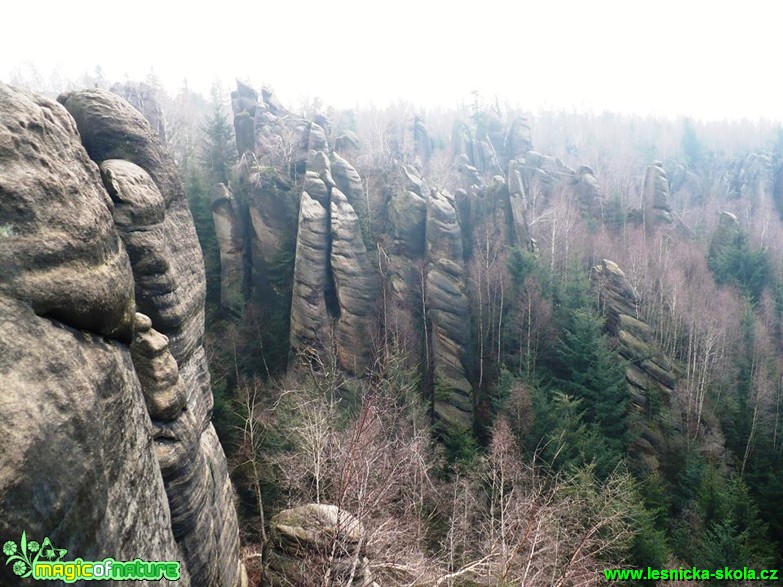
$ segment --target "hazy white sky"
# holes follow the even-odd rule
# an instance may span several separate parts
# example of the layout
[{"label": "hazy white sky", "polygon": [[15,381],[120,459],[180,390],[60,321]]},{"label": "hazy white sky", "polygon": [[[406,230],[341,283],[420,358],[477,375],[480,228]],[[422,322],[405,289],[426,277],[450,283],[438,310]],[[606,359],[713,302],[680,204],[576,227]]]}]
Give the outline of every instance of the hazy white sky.
[{"label": "hazy white sky", "polygon": [[783,53],[780,49],[783,3],[775,1],[615,0],[476,0],[472,2],[420,0],[370,0],[174,2],[165,0],[99,1],[5,0],[1,9],[3,28],[0,38],[0,80],[9,81],[14,70],[31,62],[45,79],[55,70],[63,77],[76,78],[100,65],[109,79],[144,79],[152,68],[169,90],[176,90],[186,78],[191,87],[206,92],[216,76],[231,84],[234,78],[271,85],[285,103],[294,104],[303,96],[316,96],[337,107],[405,100],[421,106],[451,106],[470,101],[471,91],[531,110],[546,108],[606,110],[708,119],[764,117],[783,121]]}]

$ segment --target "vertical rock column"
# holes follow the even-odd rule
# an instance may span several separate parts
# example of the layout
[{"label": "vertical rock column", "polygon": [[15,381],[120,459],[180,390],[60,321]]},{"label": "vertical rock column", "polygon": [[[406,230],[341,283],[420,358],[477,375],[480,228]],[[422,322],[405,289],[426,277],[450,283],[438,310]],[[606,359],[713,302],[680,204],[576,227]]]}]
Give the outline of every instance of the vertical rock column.
[{"label": "vertical rock column", "polygon": [[165,447],[158,444],[159,461],[171,511],[173,533],[182,551],[193,585],[233,587],[243,579],[244,569],[239,559],[238,528],[225,456],[218,442],[211,422],[212,398],[209,375],[203,343],[205,284],[203,260],[182,184],[172,160],[147,122],[136,110],[113,94],[97,89],[61,95],[59,99],[74,117],[89,157],[102,165],[104,180],[116,204],[115,219],[128,249],[135,281],[137,309],[151,319],[151,327],[168,338],[169,351],[177,365],[186,398],[186,409],[166,423]]},{"label": "vertical rock column", "polygon": [[221,276],[220,281],[220,300],[223,307],[240,315],[243,308],[244,300],[242,289],[244,281],[244,230],[233,195],[223,183],[215,186],[211,200],[211,208],[220,257]]},{"label": "vertical rock column", "polygon": [[[0,537],[19,543],[22,533],[39,544],[47,536],[55,547],[68,550],[67,559],[101,560],[109,556],[122,560],[182,560],[182,556],[173,535],[169,508],[150,433],[150,420],[127,345],[133,334],[135,300],[132,266],[112,219],[112,204],[96,168],[81,145],[75,123],[60,103],[0,84],[0,391]],[[0,565],[0,585],[21,584],[11,565]],[[190,585],[186,567],[180,581],[161,584]]]},{"label": "vertical rock column", "polygon": [[465,293],[465,280],[461,234],[453,197],[446,192],[432,191],[428,200],[426,232],[427,256],[426,298],[429,318],[432,326],[431,339],[433,372],[435,388],[434,407],[435,417],[446,425],[446,430],[471,430],[473,421],[473,389],[467,377],[467,357],[470,340],[470,324],[468,300]]}]

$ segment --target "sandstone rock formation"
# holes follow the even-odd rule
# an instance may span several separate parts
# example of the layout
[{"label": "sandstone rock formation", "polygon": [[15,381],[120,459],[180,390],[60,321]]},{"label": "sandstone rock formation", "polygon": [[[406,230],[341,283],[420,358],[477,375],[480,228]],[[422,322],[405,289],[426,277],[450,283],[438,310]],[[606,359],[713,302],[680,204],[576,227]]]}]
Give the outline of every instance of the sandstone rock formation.
[{"label": "sandstone rock formation", "polygon": [[672,222],[671,207],[669,200],[669,183],[667,174],[661,162],[658,161],[648,165],[642,189],[642,207],[645,223],[652,226],[662,223],[668,224]]},{"label": "sandstone rock formation", "polygon": [[223,307],[238,312],[242,310],[244,299],[243,291],[244,281],[244,225],[240,217],[240,211],[233,195],[223,183],[215,186],[211,200],[211,208],[220,257],[221,276],[220,281],[220,300]]},{"label": "sandstone rock formation", "polygon": [[244,576],[238,555],[238,532],[225,459],[210,423],[212,397],[203,346],[204,276],[200,250],[177,171],[148,122],[132,107],[110,92],[91,90],[61,96],[63,105],[0,85],[0,241],[0,379],[2,386],[3,459],[0,463],[0,505],[2,533],[43,536],[87,561],[112,556],[118,559],[182,560],[183,584],[237,586]]},{"label": "sandstone rock formation", "polygon": [[114,84],[111,88],[112,92],[120,96],[140,112],[147,120],[152,128],[164,143],[167,139],[166,125],[161,106],[158,100],[158,89],[146,83],[127,82]]},{"label": "sandstone rock formation", "polygon": [[736,244],[740,236],[740,226],[737,217],[733,214],[727,211],[722,211],[719,218],[719,222],[711,238],[708,253],[708,258],[713,259],[720,255],[726,248]]},{"label": "sandstone rock formation", "polygon": [[423,119],[416,115],[413,124],[413,137],[414,143],[415,163],[421,167],[428,163],[432,155],[433,147],[432,142]]},{"label": "sandstone rock formation", "polygon": [[[0,534],[18,540],[22,532],[39,541],[48,536],[54,544],[86,559],[98,560],[110,555],[120,559],[180,560],[181,554],[174,537],[164,486],[151,443],[149,417],[127,345],[133,331],[134,283],[130,262],[111,218],[111,201],[103,188],[98,171],[81,146],[74,121],[59,103],[0,84],[0,339],[0,423],[3,430],[0,451]],[[11,567],[0,567],[0,583],[14,584]],[[186,568],[181,584],[190,584]]]},{"label": "sandstone rock formation", "polygon": [[602,215],[602,202],[600,185],[592,169],[587,166],[582,166],[577,169],[575,179],[575,188],[577,200],[583,213],[594,219],[600,219]]},{"label": "sandstone rock formation", "polygon": [[618,353],[626,362],[625,374],[630,398],[634,409],[650,416],[642,421],[640,434],[633,444],[631,457],[648,469],[655,469],[658,465],[658,458],[663,448],[663,440],[653,421],[655,406],[668,405],[678,379],[674,364],[657,348],[650,326],[640,319],[638,296],[623,272],[614,262],[605,259],[591,270],[591,279],[599,295],[599,300],[605,316],[607,332],[618,340]]},{"label": "sandstone rock formation", "polygon": [[[166,420],[155,434],[159,459],[171,511],[174,536],[181,548],[194,585],[236,584],[242,576],[242,567],[237,558],[238,530],[225,458],[211,423],[212,397],[203,341],[205,284],[203,260],[182,185],[173,162],[144,118],[128,104],[112,94],[95,89],[62,95],[59,100],[73,116],[89,156],[102,166],[102,173],[109,193],[124,213],[117,227],[127,247],[136,286],[136,304],[139,311],[150,317],[154,329],[168,338],[171,356],[178,366],[180,379],[187,393],[186,409],[176,418],[177,403],[165,410]],[[151,353],[142,336],[139,341],[139,349]],[[160,386],[171,383],[164,378]]]},{"label": "sandstone rock formation", "polygon": [[374,320],[377,279],[368,255],[369,237],[369,214],[365,189],[361,177],[349,161],[330,148],[331,123],[323,115],[309,121],[288,115],[269,91],[263,91],[259,101],[257,93],[240,84],[233,97],[235,129],[249,134],[238,148],[248,150],[240,168],[240,189],[246,202],[251,232],[245,235],[245,250],[251,257],[244,262],[252,267],[253,295],[270,318],[289,305],[287,338],[293,350],[330,349],[333,343],[341,367],[350,373],[363,374],[372,362],[371,324]]},{"label": "sandstone rock formation", "polygon": [[240,157],[247,152],[253,152],[256,146],[255,119],[258,103],[258,94],[255,90],[244,84],[238,81],[236,91],[232,93],[232,109],[234,113],[234,127],[237,147]]},{"label": "sandstone rock formation", "polygon": [[[102,560],[108,555],[120,560],[183,560],[172,530],[171,515],[158,462],[152,445],[150,419],[128,349],[124,344],[56,320],[36,315],[27,301],[2,293],[0,297],[0,385],[4,391],[0,399],[0,422],[3,432],[0,442],[0,530],[5,540],[18,540],[24,530],[29,540],[41,541],[48,536],[54,545],[86,560]],[[5,585],[19,584],[10,566],[1,565],[0,582]],[[172,585],[191,585],[185,564],[180,582],[163,582]]]},{"label": "sandstone rock formation", "polygon": [[746,199],[754,205],[758,205],[771,197],[773,193],[775,180],[773,170],[772,158],[768,153],[760,152],[754,152],[733,160],[721,179],[725,190],[731,198],[741,198]]},{"label": "sandstone rock formation", "polygon": [[282,511],[273,517],[270,523],[270,539],[266,549],[267,567],[264,574],[264,582],[271,587],[312,584],[328,572],[333,579],[343,584],[352,576],[350,585],[354,587],[379,587],[373,580],[370,564],[362,549],[365,532],[363,524],[348,512],[333,505],[321,504],[308,504]]},{"label": "sandstone rock formation", "polygon": [[337,321],[337,348],[339,365],[351,373],[362,374],[371,366],[372,356],[372,330],[374,301],[376,297],[376,284],[361,231],[359,219],[346,197],[335,187],[330,194],[331,242],[330,260],[340,312]]},{"label": "sandstone rock formation", "polygon": [[363,184],[360,176],[353,166],[346,160],[336,153],[332,153],[330,159],[330,166],[331,174],[337,187],[345,196],[353,209],[356,213],[361,223],[365,228],[362,232],[362,237],[365,241],[365,246],[372,246],[367,232],[367,228],[369,220],[369,213]]},{"label": "sandstone rock formation", "polygon": [[472,387],[467,377],[467,359],[470,336],[470,331],[465,319],[468,315],[468,301],[465,292],[465,281],[461,235],[453,196],[445,192],[433,191],[428,199],[426,232],[427,258],[426,296],[429,317],[432,324],[431,343],[434,381],[435,385],[434,414],[448,426],[471,429],[473,415],[473,402]]},{"label": "sandstone rock formation", "polygon": [[508,177],[508,189],[510,208],[515,238],[515,242],[519,245],[528,249],[531,238],[528,217],[528,202],[525,188],[518,162],[515,159],[509,162]]},{"label": "sandstone rock formation", "polygon": [[138,313],[136,315],[134,340],[130,348],[135,370],[143,391],[148,413],[153,421],[166,420],[175,420],[180,417],[187,404],[187,391],[180,376],[178,366],[169,349],[167,337],[152,328],[152,321],[145,315]]},{"label": "sandstone rock formation", "polygon": [[505,138],[505,154],[509,160],[522,159],[527,152],[531,151],[533,147],[531,135],[531,129],[527,119],[520,117],[514,119],[509,128]]},{"label": "sandstone rock formation", "polygon": [[[313,345],[318,349],[324,348],[327,344],[328,331],[326,318],[327,314],[326,302],[324,294],[327,289],[330,233],[328,212],[321,201],[311,197],[306,189],[302,194],[297,239],[293,289],[292,294],[290,331],[291,347],[301,352]],[[322,181],[317,177],[308,179],[312,187],[323,191],[325,196],[326,188]]]},{"label": "sandstone rock formation", "polygon": [[231,96],[240,160],[235,198],[246,205],[248,231],[244,236],[245,267],[252,267],[252,298],[263,308],[263,321],[286,325],[283,338],[295,352],[334,349],[341,369],[348,374],[363,375],[372,363],[371,345],[377,341],[409,352],[411,366],[420,365],[435,419],[445,428],[473,429],[474,415],[487,404],[477,389],[486,357],[478,356],[471,330],[475,283],[473,251],[480,239],[493,250],[504,251],[514,244],[534,253],[537,249],[534,232],[549,223],[559,201],[575,201],[585,216],[601,223],[603,208],[601,189],[594,171],[585,165],[575,171],[559,159],[533,150],[530,123],[520,116],[504,124],[496,112],[486,111],[453,125],[451,143],[456,179],[448,172],[432,181],[456,183],[454,194],[428,186],[433,143],[421,118],[389,123],[385,131],[381,165],[370,165],[368,182],[358,173],[368,159],[355,133],[319,115],[308,121],[285,110],[268,90],[258,92],[241,84]]}]

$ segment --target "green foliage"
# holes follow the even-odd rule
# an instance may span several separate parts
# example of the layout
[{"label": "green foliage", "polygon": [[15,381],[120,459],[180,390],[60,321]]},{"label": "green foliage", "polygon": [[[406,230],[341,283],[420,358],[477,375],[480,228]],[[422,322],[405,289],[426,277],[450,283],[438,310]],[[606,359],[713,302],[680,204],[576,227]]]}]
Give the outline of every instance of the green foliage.
[{"label": "green foliage", "polygon": [[505,366],[501,366],[493,393],[490,399],[491,407],[495,415],[502,413],[507,403],[512,390],[515,385],[515,379],[513,375]]},{"label": "green foliage", "polygon": [[203,256],[206,276],[207,297],[206,306],[208,323],[215,318],[220,306],[220,283],[221,277],[220,256],[210,204],[210,194],[205,182],[204,176],[195,170],[191,170],[185,178],[185,188],[189,206],[193,219]]},{"label": "green foliage", "polygon": [[220,84],[216,81],[211,90],[209,109],[202,127],[203,143],[203,158],[211,186],[220,183],[228,184],[231,169],[236,159],[236,148],[234,144],[232,127],[228,122],[227,114],[223,102],[223,93]]},{"label": "green foliage", "polygon": [[519,246],[515,246],[510,249],[507,263],[509,272],[515,289],[521,290],[527,277],[535,274],[538,268],[537,259],[533,253]]},{"label": "green foliage", "polygon": [[608,227],[614,230],[620,230],[626,223],[627,214],[621,198],[620,191],[618,190],[613,190],[612,195],[606,203],[604,210],[604,224]]},{"label": "green foliage", "polygon": [[480,452],[480,447],[473,433],[470,429],[453,426],[444,431],[441,424],[439,435],[442,440],[444,448],[446,460],[446,464],[450,467],[455,467],[459,469],[468,469],[472,468],[475,461]]},{"label": "green foliage", "polygon": [[774,273],[767,249],[752,249],[745,234],[739,234],[735,239],[714,251],[708,259],[708,265],[714,276],[717,283],[734,285],[755,304],[759,301],[765,288],[774,283]]},{"label": "green foliage", "polygon": [[574,311],[558,346],[557,353],[559,362],[554,383],[561,390],[577,399],[583,400],[585,422],[596,426],[616,450],[623,451],[627,430],[626,416],[628,396],[623,365],[617,360],[616,353],[609,348],[607,336],[603,332],[603,320],[595,311],[588,309],[579,309]]},{"label": "green foliage", "polygon": [[748,567],[764,568],[772,565],[773,553],[767,535],[767,529],[745,483],[737,476],[728,474],[714,465],[702,465],[689,470],[699,478],[690,477],[697,483],[692,500],[681,516],[674,518],[673,543],[675,556],[701,568]]},{"label": "green foliage", "polygon": [[[665,526],[660,524],[656,518],[655,512],[648,510],[642,501],[635,501],[632,516],[634,520],[635,535],[629,550],[629,566],[636,568],[666,568],[666,563],[669,559],[670,553],[666,537]],[[654,581],[649,584],[654,585]]]},{"label": "green foliage", "polygon": [[[471,429],[455,425],[448,425],[442,421],[435,426],[435,434],[443,443],[448,467],[469,468],[479,453],[479,444]],[[443,377],[436,376],[434,383],[434,401],[448,403],[452,392],[450,384]]]},{"label": "green foliage", "polygon": [[596,425],[588,423],[584,419],[583,401],[558,391],[550,391],[538,387],[533,393],[533,403],[535,414],[535,424],[527,443],[529,450],[555,470],[572,470],[589,465],[593,467],[598,478],[605,479],[616,471],[622,460],[622,453],[612,446]]},{"label": "green foliage", "polygon": [[727,479],[712,467],[707,469],[697,496],[697,507],[704,524],[704,531],[695,543],[694,562],[708,568],[718,568],[724,565],[734,568],[745,566],[765,567],[771,563],[772,553],[766,537],[766,527],[760,517],[758,509],[742,480],[735,476]]}]

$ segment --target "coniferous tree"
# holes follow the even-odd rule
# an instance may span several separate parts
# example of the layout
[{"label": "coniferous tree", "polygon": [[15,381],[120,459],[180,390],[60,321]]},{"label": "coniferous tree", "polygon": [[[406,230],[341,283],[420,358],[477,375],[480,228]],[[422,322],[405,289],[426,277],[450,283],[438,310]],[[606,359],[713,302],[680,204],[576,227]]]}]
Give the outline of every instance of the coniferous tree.
[{"label": "coniferous tree", "polygon": [[595,311],[584,308],[575,311],[560,341],[557,352],[559,367],[555,380],[558,388],[564,392],[583,401],[584,415],[586,423],[595,424],[616,449],[623,449],[627,430],[626,416],[628,397],[623,367],[616,357],[616,353],[609,348],[607,336],[602,332],[603,320]]},{"label": "coniferous tree", "polygon": [[228,184],[230,177],[230,171],[233,164],[236,160],[236,149],[233,142],[233,132],[228,120],[227,112],[223,100],[223,91],[219,82],[214,82],[210,94],[209,109],[202,127],[203,139],[203,156],[211,186],[218,183]]}]

